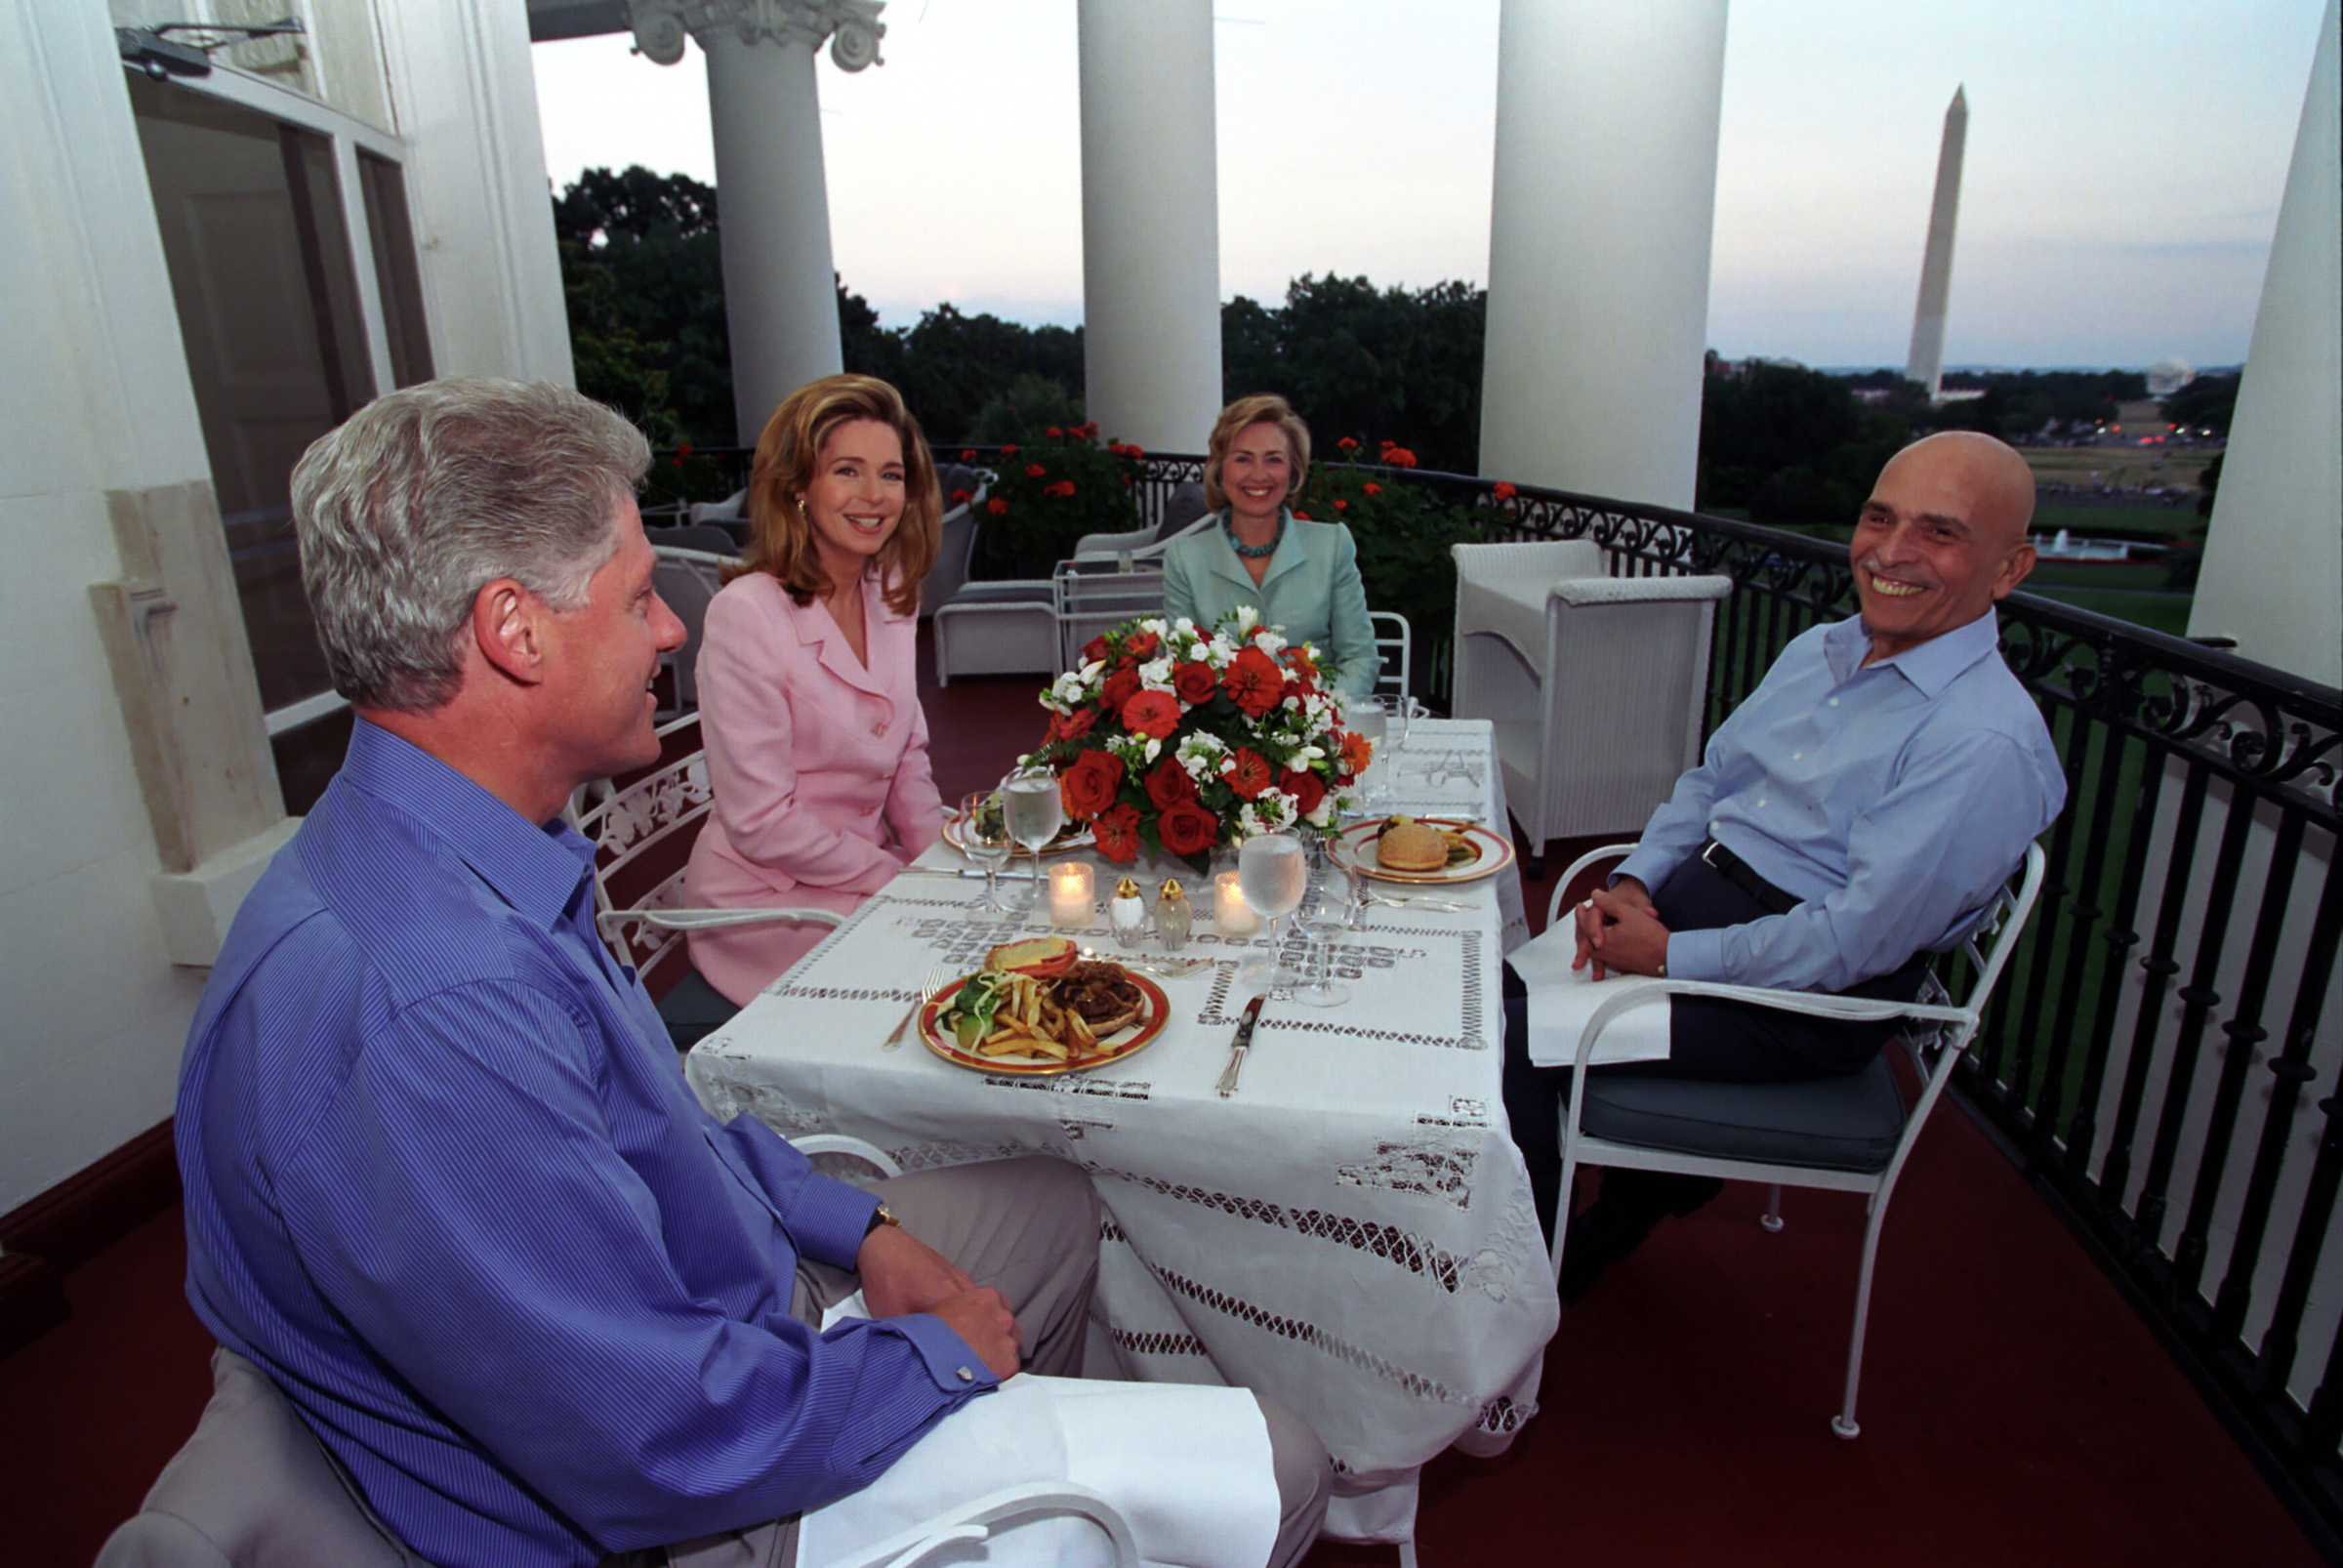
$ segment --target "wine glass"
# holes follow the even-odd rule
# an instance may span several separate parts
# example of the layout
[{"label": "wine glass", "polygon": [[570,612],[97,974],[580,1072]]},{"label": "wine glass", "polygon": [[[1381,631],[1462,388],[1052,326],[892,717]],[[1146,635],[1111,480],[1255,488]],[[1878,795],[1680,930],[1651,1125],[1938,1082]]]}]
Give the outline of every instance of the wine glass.
[{"label": "wine glass", "polygon": [[1316,952],[1309,960],[1310,982],[1297,990],[1296,999],[1312,1007],[1331,1008],[1350,1000],[1352,988],[1333,979],[1334,944],[1336,936],[1354,928],[1359,910],[1357,877],[1337,854],[1331,840],[1314,837],[1309,841],[1308,857],[1311,879],[1318,891],[1318,900],[1299,922],[1306,937],[1315,938]]},{"label": "wine glass", "polygon": [[1044,764],[1031,764],[1014,770],[1003,780],[1000,791],[1008,834],[1031,852],[1033,858],[1032,881],[1034,900],[1041,898],[1041,850],[1053,839],[1064,822],[1059,783],[1054,771]]},{"label": "wine glass", "polygon": [[985,908],[1000,912],[1006,908],[999,898],[998,875],[1014,850],[1014,842],[1007,829],[1004,806],[996,790],[981,790],[967,795],[961,804],[959,817],[963,850],[969,859],[986,871]]},{"label": "wine glass", "polygon": [[1370,762],[1358,779],[1361,809],[1372,812],[1386,796],[1382,782],[1387,773],[1387,717],[1380,705],[1371,698],[1354,702],[1344,714],[1347,726],[1366,740],[1370,748]]},{"label": "wine glass", "polygon": [[1239,884],[1247,905],[1269,922],[1269,946],[1266,967],[1261,978],[1262,987],[1274,999],[1282,999],[1280,984],[1280,922],[1300,904],[1308,887],[1308,868],[1301,842],[1288,833],[1260,833],[1245,840],[1239,851]]}]

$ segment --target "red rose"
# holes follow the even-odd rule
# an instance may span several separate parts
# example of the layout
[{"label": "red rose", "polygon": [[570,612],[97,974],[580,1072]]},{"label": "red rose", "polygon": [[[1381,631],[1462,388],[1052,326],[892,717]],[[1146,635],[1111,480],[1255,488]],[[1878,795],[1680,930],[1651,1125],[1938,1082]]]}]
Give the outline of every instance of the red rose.
[{"label": "red rose", "polygon": [[1110,860],[1120,863],[1134,862],[1140,847],[1138,829],[1140,818],[1137,807],[1125,804],[1116,805],[1098,815],[1092,826],[1093,840],[1101,853]]},{"label": "red rose", "polygon": [[1125,646],[1128,654],[1136,660],[1145,661],[1156,653],[1160,645],[1160,638],[1152,632],[1141,632],[1127,640]]},{"label": "red rose", "polygon": [[1101,749],[1084,752],[1061,776],[1061,797],[1068,815],[1079,821],[1094,817],[1113,803],[1125,772],[1124,763],[1110,753]]},{"label": "red rose", "polygon": [[1381,486],[1376,482],[1370,481],[1363,485],[1365,495],[1370,497],[1378,496],[1381,492]]},{"label": "red rose", "polygon": [[1311,769],[1287,770],[1278,780],[1278,787],[1295,798],[1297,814],[1305,816],[1321,805],[1327,792],[1324,782]]},{"label": "red rose", "polygon": [[1223,768],[1231,788],[1241,799],[1254,800],[1271,784],[1274,775],[1267,761],[1249,748],[1237,748]]},{"label": "red rose", "polygon": [[1255,645],[1248,645],[1233,658],[1222,678],[1222,687],[1234,703],[1251,718],[1259,719],[1277,705],[1282,696],[1282,676],[1274,662]]},{"label": "red rose", "polygon": [[1493,486],[1492,494],[1495,499],[1501,501],[1513,499],[1518,493],[1515,485],[1506,481],[1500,481]]},{"label": "red rose", "polygon": [[1210,665],[1199,661],[1178,664],[1172,673],[1174,689],[1181,700],[1191,705],[1198,705],[1210,701],[1219,685],[1219,678]]},{"label": "red rose", "polygon": [[1179,803],[1196,799],[1196,785],[1184,768],[1174,757],[1166,754],[1145,776],[1144,785],[1150,800],[1160,811]]},{"label": "red rose", "polygon": [[1105,637],[1101,635],[1090,639],[1081,649],[1083,661],[1088,662],[1102,661],[1107,656],[1108,648]]},{"label": "red rose", "polygon": [[1219,824],[1212,812],[1193,799],[1174,803],[1163,808],[1158,819],[1159,836],[1166,851],[1175,855],[1193,855],[1209,849],[1218,837]]},{"label": "red rose", "polygon": [[988,500],[988,512],[995,516],[1005,516],[1008,509],[1008,503],[1004,499],[996,497]]},{"label": "red rose", "polygon": [[1141,690],[1123,704],[1120,714],[1123,724],[1131,734],[1143,734],[1159,740],[1169,738],[1177,729],[1180,710],[1176,698],[1170,693],[1158,690]]},{"label": "red rose", "polygon": [[1028,478],[1039,478],[1045,476],[1047,471],[1044,466],[1037,463],[1027,465],[1025,472]]},{"label": "red rose", "polygon": [[1103,705],[1111,711],[1119,712],[1139,691],[1141,682],[1135,667],[1126,659],[1119,663],[1103,682],[1100,695]]}]

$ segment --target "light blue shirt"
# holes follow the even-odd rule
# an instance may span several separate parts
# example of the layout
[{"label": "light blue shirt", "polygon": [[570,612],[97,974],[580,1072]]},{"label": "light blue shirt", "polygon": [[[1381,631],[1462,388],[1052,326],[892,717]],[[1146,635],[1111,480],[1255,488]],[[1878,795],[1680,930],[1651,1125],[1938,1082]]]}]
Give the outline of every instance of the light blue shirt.
[{"label": "light blue shirt", "polygon": [[1321,660],[1338,668],[1337,688],[1351,697],[1373,692],[1380,666],[1352,535],[1345,525],[1292,518],[1288,511],[1284,533],[1257,586],[1228,538],[1225,512],[1216,516],[1215,525],[1177,539],[1164,551],[1165,613],[1170,618],[1187,617],[1206,632],[1226,612],[1249,603],[1291,643],[1312,642]]},{"label": "light blue shirt", "polygon": [[939,1418],[996,1382],[956,1332],[925,1314],[845,1325],[820,1337],[789,1314],[800,1257],[851,1269],[876,1199],[825,1176],[753,1118],[719,1124],[696,1103],[648,997],[593,935],[590,845],[565,825],[536,826],[453,769],[375,725],[358,722],[343,770],[242,905],[193,1022],[176,1111],[193,1306],[222,1342],[262,1365],[400,1539],[443,1568],[581,1568],[616,1551],[682,1541],[795,1513],[866,1486]]},{"label": "light blue shirt", "polygon": [[2031,698],[1998,655],[1996,618],[1990,609],[1977,621],[1864,668],[1871,641],[1859,617],[1809,631],[1790,642],[1758,686],[1710,737],[1702,764],[1683,775],[1619,872],[1655,889],[1710,836],[1800,903],[1794,910],[1735,927],[1670,933],[1666,961],[1670,977],[1832,993],[1895,970],[1917,951],[1949,948],[1966,932],[2066,801],[2065,780],[2048,730]]}]

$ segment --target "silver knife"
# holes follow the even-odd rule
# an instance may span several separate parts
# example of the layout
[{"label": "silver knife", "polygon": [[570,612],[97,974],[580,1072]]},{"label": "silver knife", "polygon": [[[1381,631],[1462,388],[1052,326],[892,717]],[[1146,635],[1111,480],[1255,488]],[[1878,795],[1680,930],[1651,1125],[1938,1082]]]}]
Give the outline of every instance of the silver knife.
[{"label": "silver knife", "polygon": [[1257,994],[1246,1005],[1234,1037],[1229,1061],[1217,1084],[1219,1097],[1229,1097],[1236,1089],[1256,1021],[1265,997]]}]

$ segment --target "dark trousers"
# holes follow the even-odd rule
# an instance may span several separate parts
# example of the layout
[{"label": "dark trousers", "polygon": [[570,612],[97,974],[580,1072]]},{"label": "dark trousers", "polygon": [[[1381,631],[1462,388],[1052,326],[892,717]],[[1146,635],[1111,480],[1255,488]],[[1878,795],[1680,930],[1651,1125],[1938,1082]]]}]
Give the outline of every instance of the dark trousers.
[{"label": "dark trousers", "polygon": [[[1670,999],[1670,1056],[1665,1060],[1614,1063],[1589,1069],[1600,1074],[1744,1083],[1787,1082],[1861,1071],[1901,1028],[1900,1020],[1851,1021],[1821,1019],[1714,999],[1678,997]],[[1528,989],[1508,964],[1502,973],[1504,1027],[1503,1097],[1513,1139],[1523,1154],[1541,1223],[1550,1237],[1561,1208],[1561,1109],[1570,1093],[1573,1068],[1535,1066],[1528,1055]],[[1661,923],[1672,931],[1714,928],[1749,923],[1769,914],[1755,897],[1703,860],[1687,859],[1652,894]],[[1916,996],[1927,972],[1925,953],[1897,970],[1838,994],[1872,1000],[1910,1001]]]}]

